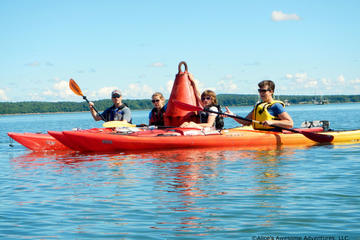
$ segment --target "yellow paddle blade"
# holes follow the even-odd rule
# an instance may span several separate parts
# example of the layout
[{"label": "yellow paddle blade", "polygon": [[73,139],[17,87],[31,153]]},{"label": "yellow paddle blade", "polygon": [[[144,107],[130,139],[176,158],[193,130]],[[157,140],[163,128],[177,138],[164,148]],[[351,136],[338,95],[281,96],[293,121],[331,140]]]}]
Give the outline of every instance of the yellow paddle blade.
[{"label": "yellow paddle blade", "polygon": [[82,96],[83,96],[83,94],[80,88],[73,79],[70,79],[69,84],[70,89],[77,95]]},{"label": "yellow paddle blade", "polygon": [[125,127],[136,127],[136,125],[128,123],[127,121],[109,121],[104,123],[103,122],[103,127],[106,128]]}]

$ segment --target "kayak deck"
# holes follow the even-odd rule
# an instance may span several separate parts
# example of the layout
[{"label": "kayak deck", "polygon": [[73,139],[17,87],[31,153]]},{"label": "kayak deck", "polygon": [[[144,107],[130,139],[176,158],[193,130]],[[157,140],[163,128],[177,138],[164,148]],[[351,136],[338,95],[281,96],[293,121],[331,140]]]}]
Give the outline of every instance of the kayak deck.
[{"label": "kayak deck", "polygon": [[[130,134],[80,132],[76,131],[64,131],[63,134],[69,142],[76,142],[77,146],[83,151],[90,151],[94,152],[101,151],[118,151],[149,150],[177,149],[186,148],[205,148],[228,147],[243,147],[266,146],[299,145],[314,145],[319,144],[298,133],[284,133],[252,130],[236,129],[230,130],[224,130],[220,133],[216,134],[202,135],[183,135],[176,131],[168,131],[152,130]],[[360,142],[360,129],[353,131],[349,131],[327,132],[322,134],[334,135],[333,143],[347,142],[354,143]]]},{"label": "kayak deck", "polygon": [[[239,128],[227,129],[220,131],[206,131],[190,128],[178,128],[142,130],[133,132],[122,129],[116,129],[96,128],[84,130],[62,131],[48,131],[49,134],[29,133],[13,133],[9,132],[8,135],[16,141],[34,151],[60,150],[91,151],[91,152],[118,151],[153,150],[196,148],[209,148],[236,147],[247,148],[269,146],[306,146],[317,145],[318,143],[299,133],[262,131],[245,128]],[[360,130],[342,131],[333,131],[323,132],[323,128],[305,128],[300,130],[303,132],[311,132],[333,136],[333,141],[329,144],[348,143],[360,143]]]}]

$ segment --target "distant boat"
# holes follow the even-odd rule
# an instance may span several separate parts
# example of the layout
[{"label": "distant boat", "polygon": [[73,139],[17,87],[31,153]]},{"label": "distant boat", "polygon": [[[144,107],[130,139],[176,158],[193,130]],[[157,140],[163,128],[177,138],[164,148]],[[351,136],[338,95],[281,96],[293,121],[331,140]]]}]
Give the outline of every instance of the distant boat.
[{"label": "distant boat", "polygon": [[284,100],[285,107],[286,106],[290,106],[290,102],[286,99],[287,100]]},{"label": "distant boat", "polygon": [[314,104],[320,105],[327,104],[330,102],[326,99],[322,99],[318,100],[314,99],[313,101],[313,105]]}]

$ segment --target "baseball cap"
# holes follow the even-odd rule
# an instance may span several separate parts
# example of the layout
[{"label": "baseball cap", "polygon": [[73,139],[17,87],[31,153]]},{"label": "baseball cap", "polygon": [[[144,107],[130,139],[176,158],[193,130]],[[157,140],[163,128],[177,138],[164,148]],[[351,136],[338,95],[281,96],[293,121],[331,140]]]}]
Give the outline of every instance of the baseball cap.
[{"label": "baseball cap", "polygon": [[117,90],[113,90],[111,94],[111,98],[114,94],[117,94],[121,96],[122,95],[120,90],[116,89]]}]

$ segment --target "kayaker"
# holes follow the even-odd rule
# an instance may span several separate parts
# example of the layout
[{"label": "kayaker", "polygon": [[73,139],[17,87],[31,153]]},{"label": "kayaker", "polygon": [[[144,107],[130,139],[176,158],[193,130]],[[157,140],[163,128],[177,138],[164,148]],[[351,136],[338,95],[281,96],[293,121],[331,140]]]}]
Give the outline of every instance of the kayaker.
[{"label": "kayaker", "polygon": [[105,121],[112,121],[116,120],[121,121],[126,121],[130,123],[131,123],[131,112],[129,108],[126,104],[122,103],[122,95],[120,90],[117,89],[113,91],[112,90],[111,97],[113,104],[114,105],[108,108],[102,113],[101,114],[102,116],[103,117],[96,113],[93,102],[89,102],[89,105],[90,111],[95,121],[97,121],[102,120],[102,117],[105,119]]},{"label": "kayaker", "polygon": [[[215,113],[210,113],[205,111],[201,111],[199,112],[200,116],[200,123],[190,122],[185,122],[179,127],[190,128],[199,128],[214,127],[217,129],[222,129],[224,125],[223,118],[223,116]],[[194,80],[193,74],[189,74],[189,79],[196,93],[196,97],[197,99],[201,104],[204,109],[205,110],[209,110],[222,113],[220,105],[218,105],[217,97],[215,92],[211,90],[206,90],[200,95],[199,91],[198,90],[197,85]]]},{"label": "kayaker", "polygon": [[[278,100],[274,100],[273,97],[275,89],[275,85],[273,81],[269,80],[265,80],[258,83],[259,88],[258,91],[262,102],[257,103],[252,111],[248,114],[246,118],[258,121],[261,123],[252,122],[234,118],[236,121],[244,125],[251,125],[252,123],[254,129],[263,130],[277,130],[272,126],[277,126],[287,128],[293,128],[293,121],[291,117],[285,110],[285,104]],[[226,114],[234,115],[227,106],[226,108]]]},{"label": "kayaker", "polygon": [[152,100],[151,100],[154,107],[153,108],[150,112],[149,115],[149,125],[162,126],[164,126],[164,114],[166,110],[165,99],[165,98],[162,93],[158,92],[155,92],[152,96]]}]

